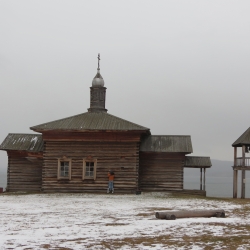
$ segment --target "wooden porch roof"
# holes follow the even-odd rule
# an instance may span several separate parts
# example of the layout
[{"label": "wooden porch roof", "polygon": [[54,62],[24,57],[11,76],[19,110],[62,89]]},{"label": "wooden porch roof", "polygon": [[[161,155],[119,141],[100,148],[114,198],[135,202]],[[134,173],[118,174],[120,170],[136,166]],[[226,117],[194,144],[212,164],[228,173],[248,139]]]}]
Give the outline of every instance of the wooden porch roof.
[{"label": "wooden porch roof", "polygon": [[186,156],[185,159],[184,167],[189,168],[210,168],[212,165],[210,158],[210,157],[191,156]]},{"label": "wooden porch roof", "polygon": [[15,134],[11,133],[7,135],[7,136],[0,146],[0,150],[14,150],[21,151],[38,152],[42,152],[43,150],[43,144],[42,135],[34,134]]},{"label": "wooden porch roof", "polygon": [[182,135],[149,135],[143,139],[141,144],[140,147],[140,151],[149,152],[176,152],[191,153],[193,152],[191,138],[190,136]]}]

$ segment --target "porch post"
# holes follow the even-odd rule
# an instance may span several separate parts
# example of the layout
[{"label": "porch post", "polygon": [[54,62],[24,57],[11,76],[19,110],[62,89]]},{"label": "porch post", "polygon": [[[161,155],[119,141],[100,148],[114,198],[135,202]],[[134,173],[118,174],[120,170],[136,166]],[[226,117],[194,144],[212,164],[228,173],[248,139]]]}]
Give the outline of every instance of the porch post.
[{"label": "porch post", "polygon": [[200,168],[200,190],[202,190],[202,168]]},{"label": "porch post", "polygon": [[238,183],[237,185],[238,179],[238,170],[232,170],[234,171],[233,182],[233,198],[237,198],[237,189]]},{"label": "porch post", "polygon": [[[241,198],[244,199],[245,199],[245,170],[242,170],[242,179],[241,194]],[[242,148],[242,168],[246,167],[245,166],[245,145],[243,145]]]},{"label": "porch post", "polygon": [[[238,170],[233,169],[233,174],[234,172],[233,179],[233,198],[237,198],[237,193],[238,193],[237,189],[238,185],[237,182],[238,184]],[[234,147],[234,167],[238,166],[237,165],[237,147]]]},{"label": "porch post", "polygon": [[204,168],[203,171],[204,171],[203,176],[203,190],[206,191],[206,182],[205,184],[206,180],[206,176],[205,178],[206,172],[206,168]]},{"label": "porch post", "polygon": [[237,147],[234,147],[234,166],[237,166]]}]

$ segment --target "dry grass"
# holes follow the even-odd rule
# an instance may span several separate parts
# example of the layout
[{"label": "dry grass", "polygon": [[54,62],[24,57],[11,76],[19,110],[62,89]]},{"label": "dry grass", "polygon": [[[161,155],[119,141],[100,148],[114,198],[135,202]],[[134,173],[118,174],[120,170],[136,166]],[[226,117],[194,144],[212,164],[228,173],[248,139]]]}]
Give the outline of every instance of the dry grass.
[{"label": "dry grass", "polygon": [[[180,194],[171,195],[171,199],[188,199],[192,198],[204,200],[204,202],[211,200],[221,202],[237,205],[237,208],[227,211],[226,206],[223,208],[226,212],[226,217],[233,218],[239,217],[243,219],[241,223],[232,223],[214,222],[204,224],[204,229],[198,234],[188,235],[188,232],[180,233],[178,232],[170,233],[166,231],[166,235],[151,235],[140,233],[141,236],[128,237],[117,239],[106,239],[91,243],[89,241],[88,246],[84,246],[84,243],[89,239],[87,237],[61,240],[61,243],[66,242],[72,242],[76,245],[82,245],[86,249],[119,249],[124,246],[126,246],[131,249],[140,249],[144,246],[153,247],[157,244],[161,244],[164,249],[176,249],[180,248],[187,249],[192,249],[194,244],[204,250],[221,249],[233,250],[242,247],[239,249],[250,249],[250,225],[244,223],[244,218],[248,218],[250,213],[250,199],[213,198]],[[145,218],[149,220],[155,219],[155,211],[169,210],[162,207],[145,207],[144,211],[137,214],[138,220]],[[108,223],[104,226],[118,228],[116,227],[129,225],[129,223],[123,223],[119,222],[119,217],[108,215],[108,218],[112,219],[113,223]],[[57,249],[68,250],[73,248],[59,248],[52,244],[45,244],[40,245],[40,249]],[[221,234],[217,235],[210,228],[222,228]],[[202,223],[196,223],[202,226]],[[31,249],[27,247],[22,249]],[[23,194],[15,194],[19,196]],[[11,242],[9,246],[11,250]]]},{"label": "dry grass", "polygon": [[[160,236],[149,236],[130,238],[123,238],[122,240],[118,239],[114,240],[102,241],[98,242],[97,246],[98,245],[103,249],[119,249],[123,246],[127,246],[132,249],[138,249],[138,246],[141,245],[150,247],[154,247],[157,244],[161,244],[163,248],[167,247],[168,248],[172,248],[176,249],[180,248],[191,249],[194,243],[199,246],[203,249],[207,250],[218,249],[225,249],[229,250],[237,249],[237,246],[246,247],[245,249],[249,249],[250,235],[242,235],[232,236],[228,237],[227,235],[221,236],[217,236],[206,234],[205,235],[192,237],[185,235],[181,238],[175,238],[174,240],[172,235]],[[96,247],[96,243],[88,246],[89,248]]]}]

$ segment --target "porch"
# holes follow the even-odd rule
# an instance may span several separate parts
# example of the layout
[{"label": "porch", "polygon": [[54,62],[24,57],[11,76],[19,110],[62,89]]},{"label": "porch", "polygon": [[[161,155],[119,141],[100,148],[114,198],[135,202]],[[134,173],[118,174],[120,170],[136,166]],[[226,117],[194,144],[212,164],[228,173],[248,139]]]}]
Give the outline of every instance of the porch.
[{"label": "porch", "polygon": [[[211,157],[205,157],[191,156],[187,156],[185,157],[184,168],[193,168],[200,169],[200,190],[196,190],[196,193],[197,195],[198,193],[206,196],[206,170],[207,168],[211,168],[212,164],[210,158]],[[194,192],[195,190],[189,190],[190,192]],[[184,190],[182,191],[188,192],[188,190]]]},{"label": "porch", "polygon": [[235,167],[249,167],[250,169],[250,157],[237,157],[236,160],[234,168],[235,170]]}]

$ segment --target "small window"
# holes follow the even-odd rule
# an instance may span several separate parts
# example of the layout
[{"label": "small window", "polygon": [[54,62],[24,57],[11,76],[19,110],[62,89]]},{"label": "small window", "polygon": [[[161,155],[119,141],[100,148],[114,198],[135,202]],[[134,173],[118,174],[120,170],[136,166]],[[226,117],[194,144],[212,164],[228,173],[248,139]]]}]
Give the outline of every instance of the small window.
[{"label": "small window", "polygon": [[96,177],[96,166],[97,160],[85,160],[84,158],[83,163],[83,175],[82,179],[94,179],[95,181]]},{"label": "small window", "polygon": [[69,179],[70,181],[71,177],[71,160],[67,159],[66,161],[65,159],[61,160],[59,158],[58,163],[58,179]]}]

